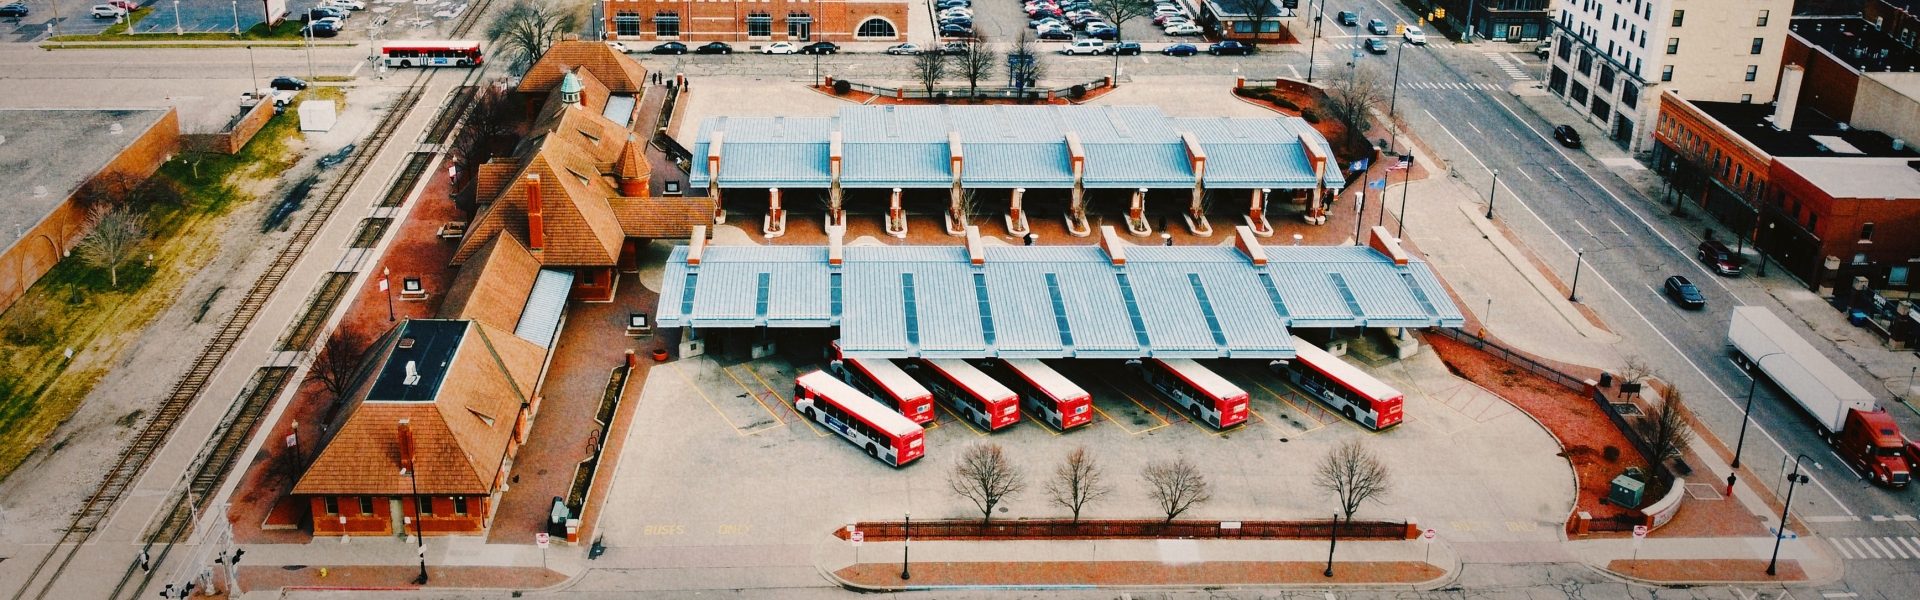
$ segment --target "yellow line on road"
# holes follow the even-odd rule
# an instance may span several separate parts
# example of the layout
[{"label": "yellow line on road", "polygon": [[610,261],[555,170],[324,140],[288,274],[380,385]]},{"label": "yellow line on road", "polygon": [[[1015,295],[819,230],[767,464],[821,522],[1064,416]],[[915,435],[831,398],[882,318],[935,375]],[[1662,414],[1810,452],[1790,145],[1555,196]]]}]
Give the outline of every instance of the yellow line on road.
[{"label": "yellow line on road", "polygon": [[1136,433],[1124,425],[1120,424],[1119,420],[1115,419],[1097,406],[1097,404],[1092,404],[1095,411],[1099,413],[1103,417],[1109,421],[1114,423],[1130,435]]},{"label": "yellow line on road", "polygon": [[969,421],[938,402],[935,402],[936,410],[941,411],[943,410],[957,421],[962,423],[965,428],[972,432],[977,436],[983,437],[987,434],[969,422]]},{"label": "yellow line on road", "polygon": [[766,380],[760,376],[756,370],[750,368],[746,371],[764,387],[789,410],[793,412],[799,419],[815,432],[817,437],[825,437],[828,433],[820,429],[813,420],[800,413],[789,398],[781,396],[777,389]]},{"label": "yellow line on road", "polygon": [[765,404],[761,399],[760,394],[751,388],[731,372],[730,367],[722,367],[722,371],[740,387],[758,405],[764,409],[771,417],[775,419],[776,424],[784,426],[785,422],[773,409]]},{"label": "yellow line on road", "polygon": [[688,383],[688,387],[696,392],[731,428],[735,429],[737,434],[744,436],[747,435],[740,427],[732,422],[717,405],[701,388],[698,384],[689,377],[675,364],[669,364],[669,368]]}]

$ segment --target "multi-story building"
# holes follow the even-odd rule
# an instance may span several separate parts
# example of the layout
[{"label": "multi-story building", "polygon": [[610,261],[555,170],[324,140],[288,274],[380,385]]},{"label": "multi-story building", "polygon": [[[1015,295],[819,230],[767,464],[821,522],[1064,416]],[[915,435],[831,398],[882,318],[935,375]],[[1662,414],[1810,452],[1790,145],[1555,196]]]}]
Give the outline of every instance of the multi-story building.
[{"label": "multi-story building", "polygon": [[1432,0],[1426,8],[1426,14],[1432,14],[1434,8],[1444,9],[1445,13],[1441,19],[1446,29],[1454,31],[1470,31],[1476,38],[1514,42],[1538,40],[1550,35],[1549,10],[1550,0]]},{"label": "multi-story building", "polygon": [[731,0],[602,0],[603,25],[610,39],[628,41],[734,42],[905,41],[909,25],[909,3],[904,0],[765,0],[761,1]]},{"label": "multi-story building", "polygon": [[1549,92],[1602,128],[1615,143],[1634,152],[1647,151],[1660,103],[1656,101],[1663,89],[1677,90],[1688,100],[1714,102],[1763,102],[1772,97],[1777,80],[1788,19],[1792,9],[1791,0],[1556,0],[1553,10],[1554,44],[1548,81]]}]

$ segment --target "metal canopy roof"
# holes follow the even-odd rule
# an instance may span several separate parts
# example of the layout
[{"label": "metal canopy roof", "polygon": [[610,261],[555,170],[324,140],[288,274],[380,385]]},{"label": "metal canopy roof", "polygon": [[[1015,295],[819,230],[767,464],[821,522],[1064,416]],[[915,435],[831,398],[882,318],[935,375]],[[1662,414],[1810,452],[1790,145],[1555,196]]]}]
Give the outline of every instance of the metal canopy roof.
[{"label": "metal canopy roof", "polygon": [[687,264],[689,248],[681,245],[669,258],[656,321],[662,327],[839,327],[842,353],[853,358],[1093,357],[1290,358],[1295,354],[1287,327],[1414,327],[1463,325],[1463,316],[1426,263],[1412,259],[1403,266],[1367,247],[1266,247],[1267,265],[1256,265],[1235,246],[1174,247],[1124,246],[1125,264],[1115,265],[1100,246],[986,246],[983,265],[973,265],[964,246],[847,246],[841,266],[828,264],[829,248],[821,246],[708,246],[696,265]]},{"label": "metal canopy roof", "polygon": [[1309,189],[1315,182],[1305,145],[1310,144],[1332,160],[1323,184],[1336,191],[1345,184],[1329,143],[1305,121],[1294,117],[1248,118],[1189,117],[1171,118],[1151,106],[1068,106],[864,106],[843,108],[836,117],[714,117],[702,122],[694,139],[687,141],[693,155],[690,187],[702,191],[714,177],[706,161],[715,132],[722,134],[719,184],[728,188],[762,187],[830,188],[830,138],[835,131],[842,135],[844,168],[841,185],[848,188],[945,187],[952,181],[950,133],[957,135],[963,160],[962,183],[973,187],[1070,187],[1074,181],[1066,136],[1077,135],[1086,154],[1086,188],[1190,188],[1196,181],[1181,134],[1191,134],[1210,158],[1205,185],[1229,189]]}]

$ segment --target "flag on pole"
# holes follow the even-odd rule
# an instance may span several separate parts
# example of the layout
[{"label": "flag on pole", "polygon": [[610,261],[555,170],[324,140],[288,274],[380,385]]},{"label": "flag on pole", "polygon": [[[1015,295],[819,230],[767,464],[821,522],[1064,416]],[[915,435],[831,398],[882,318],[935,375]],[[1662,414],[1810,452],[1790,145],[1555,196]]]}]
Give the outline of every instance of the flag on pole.
[{"label": "flag on pole", "polygon": [[379,279],[378,287],[379,291],[387,291],[389,288],[389,280],[384,276],[380,281]]},{"label": "flag on pole", "polygon": [[1374,189],[1379,189],[1384,190],[1387,182],[1384,177],[1377,180],[1372,180],[1368,183],[1368,187]]}]

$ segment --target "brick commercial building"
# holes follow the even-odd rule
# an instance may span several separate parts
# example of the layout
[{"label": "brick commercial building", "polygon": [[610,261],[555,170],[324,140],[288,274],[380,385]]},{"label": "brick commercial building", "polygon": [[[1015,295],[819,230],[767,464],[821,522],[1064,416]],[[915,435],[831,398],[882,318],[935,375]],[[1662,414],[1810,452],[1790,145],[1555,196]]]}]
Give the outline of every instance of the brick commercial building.
[{"label": "brick commercial building", "polygon": [[88,214],[75,200],[85,187],[110,176],[148,177],[179,148],[180,129],[177,115],[173,108],[116,110],[66,109],[0,110],[0,179],[7,181],[7,197],[0,204],[0,240],[6,240],[0,251],[0,312],[10,305],[75,246],[84,233]]},{"label": "brick commercial building", "polygon": [[905,41],[909,26],[909,3],[901,0],[748,1],[603,0],[604,27],[611,39],[633,41],[730,42]]}]

